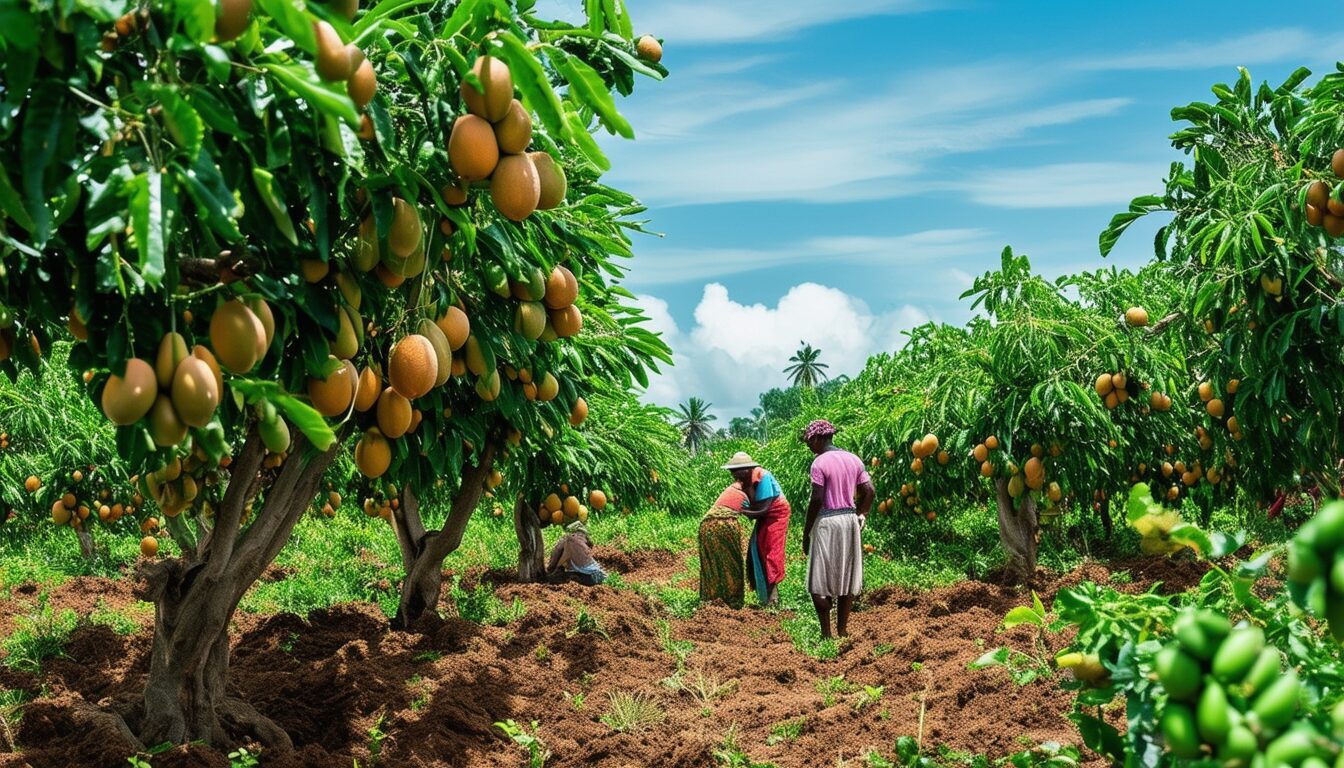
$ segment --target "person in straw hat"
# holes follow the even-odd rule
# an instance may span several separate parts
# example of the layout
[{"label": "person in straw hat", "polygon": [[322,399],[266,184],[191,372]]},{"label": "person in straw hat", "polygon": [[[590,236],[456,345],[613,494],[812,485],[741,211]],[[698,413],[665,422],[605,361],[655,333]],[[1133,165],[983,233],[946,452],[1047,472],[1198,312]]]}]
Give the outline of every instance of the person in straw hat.
[{"label": "person in straw hat", "polygon": [[553,577],[563,577],[588,586],[594,586],[605,581],[607,574],[592,556],[592,542],[584,522],[576,520],[565,527],[566,533],[553,546],[546,569],[547,575]]},{"label": "person in straw hat", "polygon": [[732,481],[713,503],[701,521],[698,532],[699,567],[700,571],[699,590],[702,603],[709,603],[717,600],[732,608],[741,608],[744,603],[745,581],[744,553],[740,512],[747,497],[738,481]]},{"label": "person in straw hat", "polygon": [[836,428],[827,420],[815,420],[808,425],[801,438],[816,456],[811,466],[812,491],[804,524],[803,548],[808,558],[807,583],[819,621],[823,638],[831,637],[830,614],[833,604],[836,609],[836,632],[841,637],[848,637],[848,621],[855,596],[862,591],[863,570],[861,533],[876,494],[862,459],[833,445]]},{"label": "person in straw hat", "polygon": [[765,470],[745,452],[737,452],[723,468],[729,470],[748,498],[741,504],[741,514],[756,521],[748,545],[747,572],[748,580],[756,592],[760,603],[767,607],[776,607],[778,603],[778,585],[784,579],[785,565],[785,542],[791,510],[779,484],[771,473]]}]

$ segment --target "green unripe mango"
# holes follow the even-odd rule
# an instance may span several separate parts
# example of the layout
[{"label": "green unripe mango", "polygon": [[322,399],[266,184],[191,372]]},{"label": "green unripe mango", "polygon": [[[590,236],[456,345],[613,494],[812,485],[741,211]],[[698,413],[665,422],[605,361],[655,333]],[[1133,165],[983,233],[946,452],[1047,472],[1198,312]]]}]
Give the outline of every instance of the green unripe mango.
[{"label": "green unripe mango", "polygon": [[1324,607],[1323,616],[1326,620],[1332,635],[1336,641],[1344,643],[1344,595],[1332,590],[1327,590],[1324,596]]},{"label": "green unripe mango", "polygon": [[1250,626],[1233,630],[1214,655],[1212,662],[1212,673],[1218,681],[1228,684],[1238,682],[1244,678],[1265,646],[1264,632],[1258,627]]},{"label": "green unripe mango", "polygon": [[290,447],[291,439],[291,432],[285,421],[279,417],[269,421],[263,420],[258,424],[258,431],[265,447],[272,453],[283,453]]},{"label": "green unripe mango", "polygon": [[1344,502],[1336,501],[1324,506],[1314,519],[1314,546],[1320,553],[1332,553],[1344,546]]},{"label": "green unripe mango", "polygon": [[1259,752],[1259,744],[1253,732],[1242,724],[1232,727],[1218,750],[1218,756],[1228,768],[1244,768],[1249,765],[1252,759]]},{"label": "green unripe mango", "polygon": [[1204,660],[1210,659],[1217,648],[1230,631],[1230,625],[1224,616],[1208,609],[1190,609],[1180,614],[1173,627],[1174,633],[1186,652],[1197,659]]},{"label": "green unripe mango", "polygon": [[1330,765],[1321,757],[1317,755],[1312,755],[1302,760],[1299,768],[1330,768]]},{"label": "green unripe mango", "polygon": [[1197,661],[1182,650],[1180,644],[1170,643],[1155,654],[1154,668],[1159,680],[1167,692],[1169,697],[1175,700],[1191,700],[1199,690],[1201,683],[1201,670]]},{"label": "green unripe mango", "polygon": [[1296,766],[1307,758],[1316,755],[1318,750],[1313,735],[1307,731],[1298,729],[1287,732],[1270,743],[1265,751],[1265,759],[1267,768],[1280,768],[1284,766]]},{"label": "green unripe mango", "polygon": [[1242,688],[1245,696],[1252,698],[1270,686],[1274,681],[1278,679],[1282,669],[1282,656],[1276,648],[1264,648],[1242,682]]},{"label": "green unripe mango", "polygon": [[1336,739],[1344,739],[1344,700],[1335,705],[1331,712],[1331,721],[1334,735]]},{"label": "green unripe mango", "polygon": [[1201,755],[1201,743],[1198,734],[1194,715],[1188,706],[1169,702],[1161,718],[1161,727],[1168,749],[1179,758],[1195,758]]},{"label": "green unripe mango", "polygon": [[1329,572],[1330,584],[1335,593],[1344,594],[1344,556],[1333,562]]},{"label": "green unripe mango", "polygon": [[1198,732],[1206,743],[1215,744],[1223,743],[1231,730],[1230,707],[1226,694],[1222,686],[1215,681],[1208,681],[1200,696],[1196,712]]},{"label": "green unripe mango", "polygon": [[1288,725],[1292,720],[1297,711],[1301,691],[1301,687],[1295,670],[1290,668],[1255,698],[1251,710],[1265,729],[1276,731]]},{"label": "green unripe mango", "polygon": [[1303,542],[1295,540],[1289,544],[1287,559],[1287,575],[1289,580],[1298,584],[1307,585],[1323,574],[1324,570],[1324,565],[1320,557],[1314,549]]}]

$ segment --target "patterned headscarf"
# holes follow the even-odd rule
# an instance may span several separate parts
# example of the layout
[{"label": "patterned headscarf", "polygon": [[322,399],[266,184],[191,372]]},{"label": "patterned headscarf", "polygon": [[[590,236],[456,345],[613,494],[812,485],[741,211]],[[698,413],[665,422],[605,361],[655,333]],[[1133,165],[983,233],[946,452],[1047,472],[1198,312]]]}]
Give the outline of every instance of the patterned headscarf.
[{"label": "patterned headscarf", "polygon": [[805,429],[802,438],[804,442],[811,442],[813,439],[834,436],[838,430],[829,421],[822,419],[812,421]]}]

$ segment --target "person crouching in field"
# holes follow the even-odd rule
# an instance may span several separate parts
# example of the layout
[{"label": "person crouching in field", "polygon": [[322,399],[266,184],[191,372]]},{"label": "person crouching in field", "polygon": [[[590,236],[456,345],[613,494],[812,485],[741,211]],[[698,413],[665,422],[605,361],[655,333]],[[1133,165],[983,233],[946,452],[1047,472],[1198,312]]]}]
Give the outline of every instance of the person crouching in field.
[{"label": "person crouching in field", "polygon": [[700,524],[698,533],[700,572],[699,588],[701,601],[707,603],[719,599],[732,608],[741,608],[744,602],[745,580],[742,529],[739,519],[739,512],[748,498],[740,483],[735,481],[726,488],[711,506]]},{"label": "person crouching in field", "polygon": [[855,597],[862,591],[863,571],[862,530],[875,495],[875,490],[860,458],[833,445],[836,428],[825,419],[810,422],[801,438],[816,456],[811,466],[812,491],[804,525],[803,548],[808,558],[807,584],[817,613],[823,638],[831,638],[830,613],[833,603],[836,608],[836,632],[841,637],[848,637],[848,620]]},{"label": "person crouching in field", "polygon": [[592,542],[585,525],[580,521],[575,521],[566,527],[567,533],[557,540],[552,549],[546,569],[547,576],[566,578],[588,586],[594,586],[605,581],[607,574],[592,556]]},{"label": "person crouching in field", "polygon": [[730,471],[749,499],[741,505],[741,514],[756,521],[749,541],[747,574],[761,604],[767,607],[778,607],[778,585],[784,579],[785,567],[784,549],[791,509],[778,483],[772,474],[762,468],[744,452],[738,452],[723,468]]}]

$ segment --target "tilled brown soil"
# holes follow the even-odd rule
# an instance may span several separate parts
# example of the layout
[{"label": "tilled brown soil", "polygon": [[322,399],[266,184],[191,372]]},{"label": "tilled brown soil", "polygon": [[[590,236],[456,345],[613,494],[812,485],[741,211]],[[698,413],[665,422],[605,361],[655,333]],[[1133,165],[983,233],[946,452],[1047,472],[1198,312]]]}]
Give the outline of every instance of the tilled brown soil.
[{"label": "tilled brown soil", "polygon": [[[1022,740],[1078,742],[1065,716],[1071,696],[1046,678],[1018,687],[1001,668],[969,670],[966,665],[990,648],[1004,646],[1031,653],[1036,639],[1031,629],[999,630],[1004,613],[1029,599],[1020,591],[973,581],[919,593],[887,588],[868,593],[852,621],[853,639],[835,660],[820,661],[795,651],[777,613],[706,606],[689,619],[668,618],[673,638],[694,643],[683,680],[715,679],[727,692],[707,705],[662,683],[676,668],[657,630],[662,608],[630,590],[511,583],[494,573],[502,600],[523,599],[527,615],[507,627],[484,627],[455,618],[433,620],[412,633],[391,632],[384,616],[371,604],[345,604],[309,615],[238,616],[231,675],[233,690],[291,733],[297,752],[263,756],[263,766],[348,768],[352,765],[508,767],[525,764],[524,754],[492,724],[505,719],[533,723],[554,755],[546,765],[621,768],[628,766],[710,766],[730,726],[744,752],[782,767],[830,765],[875,748],[888,755],[897,736],[919,736],[925,744],[1000,757],[1022,749]],[[0,767],[125,766],[129,751],[107,726],[84,719],[90,704],[113,711],[135,700],[148,668],[149,618],[140,606],[141,631],[124,638],[101,626],[81,626],[63,657],[48,661],[39,677],[0,667],[0,686],[32,693],[16,737],[22,752],[8,755],[0,739]],[[1042,573],[1037,590],[1047,602],[1056,590],[1087,580],[1109,582],[1114,569],[1129,573],[1116,588],[1136,592],[1160,580],[1166,591],[1189,589],[1205,570],[1191,561],[1147,559],[1107,566],[1092,563],[1063,576]],[[79,577],[51,591],[50,604],[86,615],[98,604],[128,612],[137,604],[126,582]],[[601,721],[611,692],[639,692],[654,698],[666,719],[638,733],[617,733]],[[601,552],[628,581],[667,580],[684,569],[680,555]],[[229,766],[221,752],[187,745],[152,758],[154,766]],[[854,686],[884,686],[880,701],[858,710],[856,692],[838,694],[828,707],[816,684],[841,675]],[[24,586],[0,602],[0,631],[9,632],[15,616],[32,610],[37,590]],[[772,725],[803,719],[798,739],[767,745]],[[607,635],[574,632],[580,606],[599,620]]]}]

